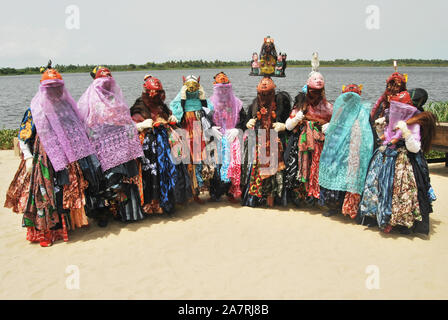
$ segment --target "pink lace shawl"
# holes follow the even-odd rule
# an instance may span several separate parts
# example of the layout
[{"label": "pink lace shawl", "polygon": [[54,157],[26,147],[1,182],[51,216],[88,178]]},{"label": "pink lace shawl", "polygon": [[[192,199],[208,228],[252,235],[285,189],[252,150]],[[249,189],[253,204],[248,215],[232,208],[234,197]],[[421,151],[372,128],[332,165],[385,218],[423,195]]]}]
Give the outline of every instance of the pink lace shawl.
[{"label": "pink lace shawl", "polygon": [[143,152],[138,136],[138,131],[131,117],[129,108],[124,99],[120,88],[112,77],[104,77],[95,79],[80,99],[78,103],[78,107],[89,139],[94,146],[103,171],[104,171],[142,156]]},{"label": "pink lace shawl", "polygon": [[213,94],[210,98],[214,108],[213,121],[215,126],[221,127],[221,132],[225,133],[227,129],[232,129],[236,126],[239,121],[239,114],[241,110],[243,104],[241,100],[234,95],[232,87],[232,84],[214,84],[214,90]]},{"label": "pink lace shawl", "polygon": [[76,103],[67,90],[64,85],[64,81],[57,79],[46,80],[41,82],[39,90],[31,102],[31,111],[36,130],[53,167],[55,171],[60,171],[66,168],[68,164],[95,153],[94,149],[87,136],[81,119],[76,106]]}]

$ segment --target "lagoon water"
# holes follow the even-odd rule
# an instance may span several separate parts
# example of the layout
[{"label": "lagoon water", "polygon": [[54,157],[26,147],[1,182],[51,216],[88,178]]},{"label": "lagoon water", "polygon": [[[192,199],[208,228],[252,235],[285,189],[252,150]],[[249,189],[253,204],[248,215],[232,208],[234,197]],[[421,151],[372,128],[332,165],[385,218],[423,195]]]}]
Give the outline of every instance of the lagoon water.
[{"label": "lagoon water", "polygon": [[[149,73],[157,77],[162,81],[167,97],[167,105],[176,96],[182,85],[182,76],[191,74],[200,75],[202,84],[209,98],[212,93],[213,76],[220,71],[224,71],[230,78],[236,95],[243,101],[245,109],[256,95],[256,87],[261,78],[249,76],[249,69],[203,69],[199,70],[170,70],[123,72],[114,72],[113,75],[120,86],[130,107],[141,93],[144,75]],[[18,128],[24,112],[29,105],[39,86],[40,75],[27,75],[23,76],[6,76],[0,77],[0,128],[14,129]],[[393,72],[393,68],[379,68],[352,67],[350,68],[319,68],[326,79],[326,94],[329,101],[333,102],[341,92],[342,85],[353,83],[364,85],[363,98],[374,103],[384,90],[386,78]],[[448,68],[426,67],[403,67],[398,70],[409,75],[408,88],[422,87],[429,91],[429,101],[448,101]],[[310,68],[286,68],[286,78],[273,78],[279,90],[287,91],[293,98],[303,86],[307,78]],[[73,97],[77,101],[93,80],[88,73],[76,73],[74,74],[62,74],[68,89]]]}]

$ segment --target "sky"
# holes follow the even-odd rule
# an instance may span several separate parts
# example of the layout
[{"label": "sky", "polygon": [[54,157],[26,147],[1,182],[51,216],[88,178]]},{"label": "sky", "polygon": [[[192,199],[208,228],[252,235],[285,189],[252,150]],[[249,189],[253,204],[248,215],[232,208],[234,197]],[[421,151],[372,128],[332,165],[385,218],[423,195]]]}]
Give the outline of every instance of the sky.
[{"label": "sky", "polygon": [[250,60],[252,52],[259,52],[264,37],[268,35],[274,38],[277,51],[286,52],[289,60],[309,60],[313,51],[318,51],[321,60],[346,59],[448,59],[448,25],[447,20],[448,0],[346,0],[342,1],[328,0],[301,1],[297,0],[153,0],[138,1],[70,0],[8,1],[2,0],[0,6],[2,14],[0,21],[0,67],[11,67],[18,68],[44,65],[50,57],[55,64],[143,64],[147,62],[162,62],[170,60],[212,60],[235,61]]}]

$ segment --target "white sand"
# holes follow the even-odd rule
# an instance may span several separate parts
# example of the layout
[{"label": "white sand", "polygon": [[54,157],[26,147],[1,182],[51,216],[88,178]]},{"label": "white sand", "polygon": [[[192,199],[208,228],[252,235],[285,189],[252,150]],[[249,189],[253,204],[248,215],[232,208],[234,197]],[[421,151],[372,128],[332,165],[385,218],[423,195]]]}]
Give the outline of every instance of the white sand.
[{"label": "white sand", "polygon": [[[21,226],[21,217],[2,207],[0,215],[1,230],[0,235],[0,299],[448,299],[448,217],[446,213],[448,206],[448,169],[442,164],[431,165],[432,184],[438,196],[431,219],[431,233],[429,237],[422,236],[384,235],[375,228],[370,229],[356,224],[347,217],[339,216],[326,218],[317,210],[300,211],[294,208],[254,209],[232,205],[224,200],[219,203],[202,206],[195,204],[180,210],[171,218],[156,216],[128,225],[113,221],[105,230],[94,225],[71,233],[69,243],[60,241],[46,249],[25,240],[25,230]],[[6,191],[20,162],[12,151],[0,151],[0,201],[3,206]],[[69,290],[66,286],[66,268],[71,265],[78,266],[80,289]],[[366,289],[366,267],[373,264],[379,268],[379,289]]]}]

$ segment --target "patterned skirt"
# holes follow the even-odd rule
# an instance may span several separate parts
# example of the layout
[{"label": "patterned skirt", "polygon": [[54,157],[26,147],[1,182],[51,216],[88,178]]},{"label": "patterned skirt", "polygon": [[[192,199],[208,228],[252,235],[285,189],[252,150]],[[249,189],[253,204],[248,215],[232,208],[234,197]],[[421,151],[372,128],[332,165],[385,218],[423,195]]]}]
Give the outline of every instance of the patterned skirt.
[{"label": "patterned skirt", "polygon": [[320,197],[318,203],[322,206],[326,206],[331,209],[341,210],[342,214],[350,216],[354,220],[357,216],[361,199],[361,195],[354,193],[342,191],[330,190],[320,186]]},{"label": "patterned skirt", "polygon": [[285,155],[286,169],[285,179],[287,188],[292,196],[301,200],[310,199],[319,199],[320,195],[319,176],[319,168],[320,156],[322,152],[324,143],[324,135],[321,130],[313,122],[307,121],[301,126],[299,131],[295,133],[290,137]]},{"label": "patterned skirt", "polygon": [[87,217],[84,210],[85,200],[84,192],[88,185],[77,162],[70,164],[65,170],[56,173],[53,168],[37,134],[34,145],[33,166],[30,174],[26,172],[25,161],[21,161],[17,172],[8,190],[5,207],[12,208],[14,212],[23,213],[23,226],[27,228],[26,239],[32,242],[40,242],[42,246],[50,246],[56,240],[68,241],[68,230],[88,225]]},{"label": "patterned skirt", "polygon": [[[429,180],[429,173],[424,174],[425,169],[424,162],[420,165],[416,162],[414,163],[416,155],[408,152],[405,147],[398,145],[396,149],[381,147],[376,150],[370,163],[360,207],[360,217],[375,217],[380,228],[388,233],[394,226],[398,229],[405,229],[417,232],[429,233],[429,210],[430,204],[428,192],[430,187]],[[421,212],[420,203],[424,204],[427,208]],[[421,199],[419,202],[419,195]]]},{"label": "patterned skirt", "polygon": [[182,164],[176,165],[172,159],[169,133],[171,129],[160,126],[146,133],[143,143],[144,156],[141,160],[142,164],[143,189],[145,208],[145,213],[151,213],[147,207],[151,208],[153,213],[161,213],[156,210],[156,206],[160,206],[163,211],[169,213],[173,212],[175,203],[183,203],[188,194],[185,190],[189,187],[189,179],[185,177],[186,171]]}]

